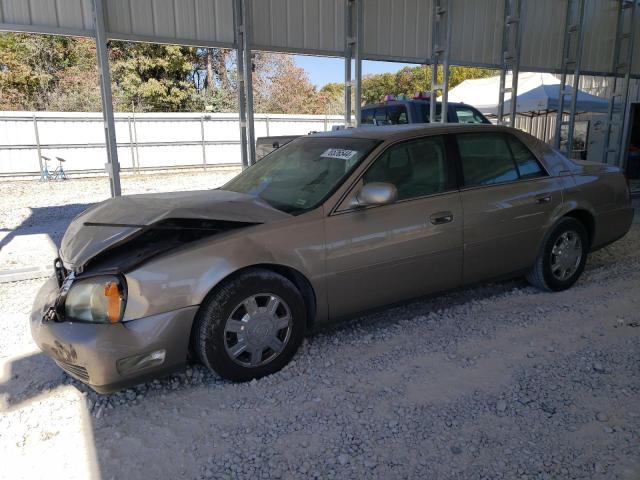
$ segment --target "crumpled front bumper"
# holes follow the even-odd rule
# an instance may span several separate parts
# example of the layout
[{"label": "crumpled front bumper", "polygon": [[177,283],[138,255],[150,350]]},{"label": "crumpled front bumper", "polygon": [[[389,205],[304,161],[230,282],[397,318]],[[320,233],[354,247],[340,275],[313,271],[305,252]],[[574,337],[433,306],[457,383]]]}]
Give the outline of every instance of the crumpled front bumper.
[{"label": "crumpled front bumper", "polygon": [[[43,315],[56,299],[59,290],[56,279],[52,276],[37,294],[32,311],[30,323],[33,338],[40,349],[53,358],[56,363],[68,373],[100,393],[109,393],[167,373],[183,365],[187,359],[191,327],[198,307],[192,306],[143,318],[115,324],[95,324],[69,321],[59,322],[43,320]],[[119,371],[117,361],[158,350],[166,350],[165,359],[161,364],[137,370],[126,372]]]}]

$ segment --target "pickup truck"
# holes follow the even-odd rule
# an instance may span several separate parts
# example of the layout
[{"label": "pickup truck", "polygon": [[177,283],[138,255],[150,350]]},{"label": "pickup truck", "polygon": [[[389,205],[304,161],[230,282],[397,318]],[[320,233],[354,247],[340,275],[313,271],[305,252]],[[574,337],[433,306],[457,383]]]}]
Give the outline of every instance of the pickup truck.
[{"label": "pickup truck", "polygon": [[[424,123],[430,123],[430,101],[421,99],[399,100],[393,99],[374,104],[369,104],[362,107],[361,125],[386,125]],[[490,124],[490,121],[475,108],[466,104],[448,102],[447,123],[477,123]],[[441,114],[441,103],[438,102],[436,108],[436,118],[439,122]]]},{"label": "pickup truck", "polygon": [[[360,123],[363,126],[371,125],[372,126],[403,124],[430,123],[430,99],[419,98],[407,99],[388,96],[383,102],[368,104],[362,107]],[[488,124],[492,123],[485,116],[472,106],[466,104],[448,102],[447,123],[463,123],[467,124],[474,123]],[[299,137],[301,135],[290,135],[292,136],[259,137],[256,142],[256,156],[258,161],[272,151]],[[440,119],[442,103],[438,102],[436,108],[436,119]]]}]

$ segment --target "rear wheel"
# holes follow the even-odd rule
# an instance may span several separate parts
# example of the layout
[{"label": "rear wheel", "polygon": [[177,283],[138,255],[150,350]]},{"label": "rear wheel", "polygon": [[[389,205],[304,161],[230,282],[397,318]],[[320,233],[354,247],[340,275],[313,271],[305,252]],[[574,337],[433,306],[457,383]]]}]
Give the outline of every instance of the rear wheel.
[{"label": "rear wheel", "polygon": [[204,301],[197,315],[195,327],[195,349],[202,363],[225,378],[236,381],[244,381],[270,374],[279,370],[289,362],[301,344],[304,334],[306,319],[304,302],[297,288],[285,277],[264,269],[252,269],[238,275],[216,290]]},{"label": "rear wheel", "polygon": [[549,291],[560,291],[570,288],[578,279],[584,269],[589,248],[589,238],[586,230],[582,223],[573,218],[565,217],[556,224],[546,237],[537,258],[534,266],[527,276],[527,280],[533,285],[541,289]]}]

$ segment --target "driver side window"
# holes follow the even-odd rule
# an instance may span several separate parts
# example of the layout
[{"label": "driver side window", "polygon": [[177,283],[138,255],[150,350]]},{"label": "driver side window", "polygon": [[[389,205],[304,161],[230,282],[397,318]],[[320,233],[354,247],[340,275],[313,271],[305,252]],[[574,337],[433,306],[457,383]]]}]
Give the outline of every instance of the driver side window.
[{"label": "driver side window", "polygon": [[392,183],[398,191],[398,200],[403,200],[421,197],[446,191],[450,185],[443,137],[438,136],[404,142],[389,148],[381,157],[376,160],[363,177],[364,184],[375,182]]}]

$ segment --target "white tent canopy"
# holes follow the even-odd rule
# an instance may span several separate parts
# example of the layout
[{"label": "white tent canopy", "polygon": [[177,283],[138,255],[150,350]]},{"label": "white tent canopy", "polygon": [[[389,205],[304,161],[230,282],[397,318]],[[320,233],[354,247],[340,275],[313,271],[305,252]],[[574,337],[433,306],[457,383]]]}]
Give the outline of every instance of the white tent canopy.
[{"label": "white tent canopy", "polygon": [[[560,101],[560,82],[554,75],[546,73],[521,73],[518,77],[518,92],[516,108],[517,113],[526,114],[544,113],[558,110]],[[452,102],[459,102],[472,105],[486,115],[497,116],[500,80],[499,76],[485,78],[466,80],[449,91],[448,99]],[[609,100],[580,91],[577,96],[576,112],[593,112],[604,113],[608,111]],[[506,91],[504,111],[509,113],[511,106],[511,94]],[[565,100],[564,111],[569,112],[570,107],[569,96]],[[511,85],[511,79],[508,74],[505,85]],[[566,87],[570,92],[571,87]]]}]

